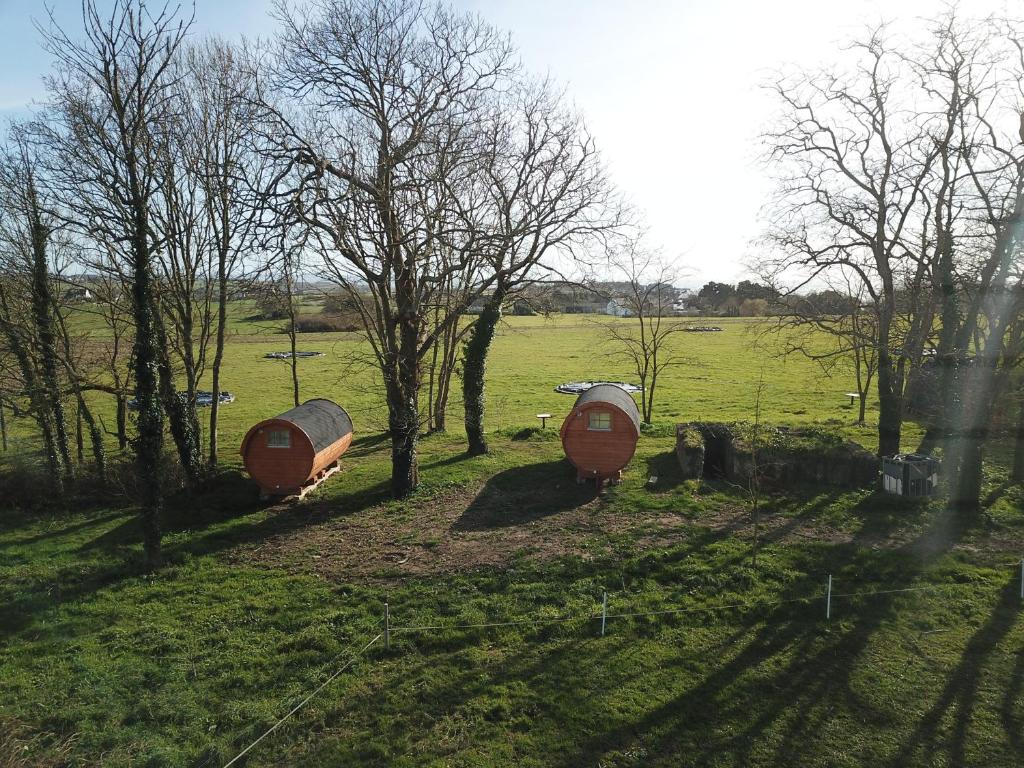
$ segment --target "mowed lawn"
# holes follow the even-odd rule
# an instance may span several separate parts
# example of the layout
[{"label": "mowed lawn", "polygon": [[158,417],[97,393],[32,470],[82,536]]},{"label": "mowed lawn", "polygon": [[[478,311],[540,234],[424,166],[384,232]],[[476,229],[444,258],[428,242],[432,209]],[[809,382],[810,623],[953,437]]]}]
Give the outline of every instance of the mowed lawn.
[{"label": "mowed lawn", "polygon": [[[814,766],[1015,766],[1024,764],[1024,605],[1019,597],[1024,495],[995,464],[988,476],[989,515],[983,524],[965,525],[934,504],[904,504],[872,493],[808,487],[781,489],[765,501],[758,569],[751,565],[752,521],[743,489],[680,480],[673,455],[672,423],[689,419],[750,419],[758,380],[764,379],[763,419],[776,424],[831,423],[871,446],[872,426],[859,428],[843,394],[852,382],[826,377],[804,359],[779,360],[752,345],[751,321],[722,321],[723,333],[680,334],[679,351],[688,361],[665,374],[654,429],[644,435],[623,483],[600,496],[574,483],[553,426],[524,434],[539,412],[565,413],[573,399],[551,391],[559,382],[587,378],[632,379],[601,343],[604,321],[578,317],[510,319],[496,341],[488,375],[493,454],[465,459],[455,401],[450,434],[427,437],[421,445],[423,489],[402,503],[387,500],[389,445],[380,433],[384,413],[375,376],[359,359],[365,347],[344,333],[302,338],[301,348],[322,350],[326,357],[302,361],[304,397],[329,396],[351,409],[359,436],[337,476],[301,504],[261,505],[250,482],[237,471],[236,445],[249,424],[290,406],[288,366],[261,356],[287,347],[286,339],[240,321],[229,345],[225,385],[239,400],[223,409],[226,470],[201,495],[171,499],[165,518],[168,567],[153,576],[139,571],[139,533],[132,509],[105,505],[0,509],[0,766],[223,766],[378,635],[386,601],[399,628],[387,653],[379,640],[237,765]],[[603,638],[597,617],[604,591],[612,614]],[[825,582],[834,578],[833,616],[825,621]]]}]

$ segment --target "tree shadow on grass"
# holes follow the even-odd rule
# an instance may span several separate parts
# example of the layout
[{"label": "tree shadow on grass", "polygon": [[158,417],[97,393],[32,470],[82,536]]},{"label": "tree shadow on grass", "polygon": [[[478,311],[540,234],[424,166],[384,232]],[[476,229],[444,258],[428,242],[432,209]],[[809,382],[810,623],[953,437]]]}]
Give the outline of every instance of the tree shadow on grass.
[{"label": "tree shadow on grass", "polygon": [[[223,471],[208,479],[201,490],[195,491],[180,490],[167,496],[160,522],[162,534],[170,534],[191,531],[202,531],[237,518],[241,518],[272,506],[274,502],[260,499],[257,487],[240,470],[233,469]],[[84,552],[100,549],[114,549],[139,543],[143,539],[138,515],[132,515],[120,525],[81,545],[77,551]]]},{"label": "tree shadow on grass", "polygon": [[421,471],[456,465],[474,458],[477,458],[464,451],[462,451],[453,455],[437,459],[433,461],[421,464],[420,469]]},{"label": "tree shadow on grass", "polygon": [[[26,506],[13,504],[7,506],[11,500],[0,495],[0,534],[10,533],[22,528],[37,528],[41,519],[51,521],[55,524],[53,533],[84,528],[109,518],[104,513],[110,511],[116,500],[107,494],[93,493],[86,490],[70,493],[64,496],[53,494],[52,489],[41,483],[35,492],[38,496],[38,503]],[[91,514],[101,514],[76,523],[59,528],[60,523],[74,517]],[[48,538],[50,531],[20,540],[26,543]],[[5,476],[0,472],[0,489],[4,488]]]},{"label": "tree shadow on grass", "polygon": [[[339,517],[354,514],[390,499],[390,483],[383,482],[323,501],[283,502],[276,500],[260,500],[257,487],[238,470],[223,473],[212,490],[194,494],[182,492],[169,497],[160,522],[163,534],[189,533],[188,538],[178,543],[164,543],[165,558],[171,563],[184,552],[195,555],[209,554],[276,535],[283,535]],[[138,515],[132,515],[120,525],[81,545],[77,551],[84,553],[93,550],[113,550],[142,543],[142,530]]]},{"label": "tree shadow on grass", "polygon": [[[826,626],[822,601],[771,606],[737,615],[663,617],[655,626],[612,618],[607,638],[596,638],[597,622],[523,630],[528,637],[517,651],[490,657],[485,665],[469,656],[441,676],[433,672],[437,653],[452,658],[485,642],[494,644],[493,630],[442,631],[416,636],[412,667],[404,669],[401,682],[384,729],[388,742],[414,746],[437,719],[489,711],[495,733],[516,740],[517,722],[535,721],[535,742],[544,743],[543,728],[564,730],[564,738],[554,738],[544,763],[563,765],[638,764],[712,766],[829,764],[841,750],[849,762],[898,765],[967,764],[970,715],[980,692],[980,678],[1017,620],[1012,590],[1003,590],[989,619],[973,634],[937,701],[915,729],[900,703],[918,695],[913,675],[894,681],[899,699],[889,702],[871,679],[882,632],[888,632],[907,606],[906,598],[879,594],[857,608],[843,600],[835,606],[845,620]],[[1011,752],[993,755],[1001,765],[1021,764],[1019,691],[1024,673],[1024,654],[1019,655],[1000,710]],[[820,549],[808,567],[834,569],[852,580],[867,555],[852,547]],[[328,719],[348,725],[354,712],[373,711],[383,690],[372,689],[341,705]],[[680,641],[661,640],[652,657],[639,639],[677,621]],[[927,567],[907,552],[906,561],[920,563],[894,571],[909,580]],[[948,742],[936,743],[939,725],[956,717]],[[790,599],[805,594],[798,588],[786,588],[779,598]],[[910,647],[902,649],[909,659],[916,657]]]},{"label": "tree shadow on grass", "polygon": [[368,434],[369,435],[355,437],[351,446],[345,454],[350,457],[363,457],[378,453],[390,449],[390,436],[387,432]]},{"label": "tree shadow on grass", "polygon": [[[911,735],[905,742],[889,764],[895,767],[909,764],[917,757],[924,761],[933,761],[942,750],[948,751],[948,765],[962,766],[968,764],[966,751],[972,718],[977,701],[986,662],[1019,620],[1019,600],[1016,580],[1014,579],[1000,591],[999,601],[986,621],[970,638],[956,667],[949,672],[947,682],[934,705],[926,712]],[[1021,738],[1019,719],[1014,730],[1012,695],[1014,686],[1012,682],[1007,686],[1007,697],[1003,702],[1002,713],[1011,749],[1015,752],[1018,765],[1024,763],[1024,745]],[[1022,668],[1021,656],[1019,652],[1016,667],[1016,686],[1019,691]],[[951,732],[947,734],[944,721],[953,712],[954,716]]]},{"label": "tree shadow on grass", "polygon": [[[75,564],[54,572],[47,572],[38,578],[21,582],[14,593],[18,596],[0,600],[0,639],[14,636],[35,624],[37,619],[65,605],[73,605],[101,590],[145,573],[141,558]],[[45,634],[66,639],[75,635],[75,630],[69,623],[70,619],[64,619],[50,620],[33,629],[36,641]]]},{"label": "tree shadow on grass", "polygon": [[579,485],[574,481],[573,471],[567,460],[561,459],[516,467],[500,472],[489,478],[483,488],[452,526],[453,531],[482,531],[519,525],[577,508],[593,501],[597,495],[595,487],[589,484]]},{"label": "tree shadow on grass", "polygon": [[199,555],[213,553],[236,546],[264,540],[269,537],[285,535],[341,517],[353,515],[391,499],[391,486],[388,480],[344,495],[317,502],[268,506],[263,510],[263,514],[233,523],[229,519],[224,525],[210,525],[200,530],[194,525],[189,527],[195,534],[173,550]]},{"label": "tree shadow on grass", "polygon": [[[260,508],[244,477],[234,473],[222,492],[210,496],[176,497],[161,523],[165,533],[191,532],[178,542],[164,541],[164,560],[171,565],[182,561],[185,556],[211,554],[237,546],[296,531],[342,515],[350,515],[390,499],[390,483],[383,482],[328,502]],[[18,597],[0,601],[0,638],[12,636],[34,624],[37,618],[64,605],[85,600],[98,591],[147,572],[141,557],[142,528],[138,515],[125,507],[119,514],[129,513],[121,523],[76,547],[73,542],[68,550],[80,558],[55,575],[48,570],[32,583],[17,584]],[[48,630],[72,632],[58,624],[48,624]]]},{"label": "tree shadow on grass", "polygon": [[[611,754],[633,753],[645,755],[650,764],[671,764],[672,759],[685,754],[689,765],[748,764],[756,758],[776,765],[812,762],[822,757],[820,734],[827,731],[838,707],[866,721],[866,727],[888,725],[890,714],[862,696],[856,675],[879,630],[894,621],[904,605],[896,595],[879,595],[863,607],[836,606],[849,612],[851,620],[826,632],[820,615],[823,603],[769,607],[761,625],[751,630],[740,651],[715,664],[690,686],[637,717],[626,719],[590,734],[564,762],[568,764],[597,764]],[[963,765],[970,710],[977,693],[979,672],[1016,618],[1005,591],[991,619],[969,642],[961,665],[953,674],[945,693],[892,765],[906,764],[899,759],[919,757],[915,747],[928,743],[933,722],[938,723],[953,704],[962,717],[949,749],[951,765]],[[922,550],[932,550],[930,540],[953,544],[946,521],[939,519],[894,553],[874,553],[855,546],[817,546],[809,549],[801,571],[839,574],[840,583],[856,583],[862,573],[885,569],[887,584],[909,583],[927,567],[927,559],[919,556]],[[1020,718],[1010,697],[1003,706],[1004,725],[1009,733]],[[799,597],[799,593],[786,588],[781,599]],[[1018,662],[1016,676],[1024,678],[1024,662]],[[708,531],[707,540],[714,541],[722,531]],[[1020,753],[1019,737],[1013,748]]]},{"label": "tree shadow on grass", "polygon": [[20,546],[34,543],[80,531],[111,521],[126,514],[125,509],[118,509],[96,517],[90,517],[77,523],[61,526],[55,526],[43,532],[22,538],[17,539],[15,543]]},{"label": "tree shadow on grass", "polygon": [[996,504],[1007,492],[1015,484],[1008,480],[1005,480],[992,488],[987,493],[981,503],[982,508],[987,509]]},{"label": "tree shadow on grass", "polygon": [[[481,668],[455,665],[451,675],[430,675],[433,653],[451,654],[480,643],[482,631],[450,632],[417,637],[416,644],[424,660],[423,675],[406,675],[412,679],[433,678],[437,683],[427,687],[405,692],[423,701],[411,710],[453,717],[494,701],[497,692],[512,692],[519,700],[503,706],[501,712],[517,717],[520,706],[539,723],[557,723],[570,734],[545,761],[557,765],[618,764],[627,754],[653,765],[747,765],[767,734],[782,736],[771,764],[801,764],[794,757],[815,740],[804,737],[828,719],[831,695],[849,695],[850,656],[860,652],[882,617],[857,632],[825,634],[818,607],[796,604],[763,609],[756,616],[740,615],[738,628],[727,616],[662,618],[653,626],[612,618],[608,638],[596,638],[597,622],[535,630],[538,638],[524,641],[527,647]],[[679,645],[651,660],[635,637],[664,631],[666,622],[695,627],[699,640],[691,643],[684,628]],[[538,650],[528,646],[564,637],[566,642]],[[393,717],[388,728],[401,728],[405,719]],[[714,638],[707,635],[712,625],[721,628]],[[393,733],[398,741],[410,734]]]},{"label": "tree shadow on grass", "polygon": [[1024,758],[1024,647],[1016,650],[1016,659],[1006,689],[1000,709],[1003,726],[1009,742],[1014,750]]}]

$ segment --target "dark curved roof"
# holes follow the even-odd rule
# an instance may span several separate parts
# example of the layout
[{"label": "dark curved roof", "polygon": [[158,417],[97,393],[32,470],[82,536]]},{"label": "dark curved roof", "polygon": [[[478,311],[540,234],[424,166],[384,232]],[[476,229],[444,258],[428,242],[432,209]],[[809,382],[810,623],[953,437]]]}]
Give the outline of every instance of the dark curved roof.
[{"label": "dark curved roof", "polygon": [[631,395],[615,384],[597,384],[579,395],[575,403],[574,408],[590,403],[599,402],[609,403],[616,406],[630,417],[633,422],[639,436],[640,433],[640,413],[635,401]]},{"label": "dark curved roof", "polygon": [[352,423],[348,414],[342,407],[327,399],[312,399],[276,417],[277,420],[287,421],[295,425],[308,435],[313,444],[314,451],[318,453],[348,434],[352,432]]}]

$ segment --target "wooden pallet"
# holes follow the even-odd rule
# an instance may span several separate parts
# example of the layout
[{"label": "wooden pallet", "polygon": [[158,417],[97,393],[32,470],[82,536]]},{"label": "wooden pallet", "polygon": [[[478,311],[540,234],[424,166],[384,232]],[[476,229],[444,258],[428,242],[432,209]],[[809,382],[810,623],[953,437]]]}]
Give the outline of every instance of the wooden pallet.
[{"label": "wooden pallet", "polygon": [[334,474],[340,471],[340,461],[336,461],[327,467],[305,485],[295,494],[296,498],[300,500],[304,498],[306,494],[313,490]]},{"label": "wooden pallet", "polygon": [[310,492],[316,488],[334,474],[341,470],[340,461],[339,460],[328,466],[309,481],[297,491],[279,495],[261,490],[260,496],[261,500],[267,500],[275,497],[278,501],[301,500]]}]

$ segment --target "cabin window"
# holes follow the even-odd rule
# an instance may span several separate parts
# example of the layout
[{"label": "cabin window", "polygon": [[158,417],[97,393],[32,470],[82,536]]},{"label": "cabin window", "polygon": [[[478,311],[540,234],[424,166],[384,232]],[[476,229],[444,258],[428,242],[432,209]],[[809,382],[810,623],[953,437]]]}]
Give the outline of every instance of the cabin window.
[{"label": "cabin window", "polygon": [[611,413],[606,411],[592,411],[588,413],[588,430],[593,431],[611,431]]},{"label": "cabin window", "polygon": [[269,430],[267,434],[267,448],[290,448],[290,430],[284,429],[282,430]]}]

